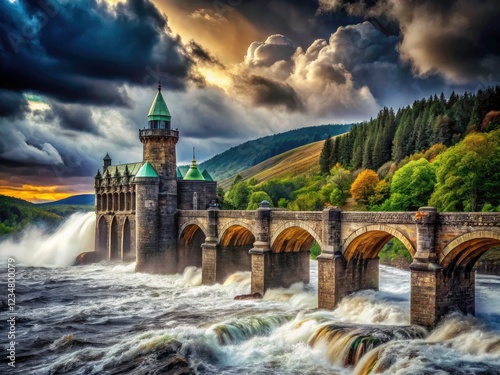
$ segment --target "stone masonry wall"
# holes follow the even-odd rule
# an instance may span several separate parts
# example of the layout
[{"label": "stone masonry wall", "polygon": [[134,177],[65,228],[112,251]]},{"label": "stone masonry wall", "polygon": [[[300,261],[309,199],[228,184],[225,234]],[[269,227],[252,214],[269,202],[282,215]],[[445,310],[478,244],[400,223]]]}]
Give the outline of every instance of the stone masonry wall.
[{"label": "stone masonry wall", "polygon": [[192,181],[178,180],[177,185],[178,192],[177,196],[178,202],[178,209],[183,210],[194,210],[193,203],[193,198],[195,191],[197,194],[197,210],[206,210],[209,203],[217,198],[216,191],[216,182],[198,181]]}]

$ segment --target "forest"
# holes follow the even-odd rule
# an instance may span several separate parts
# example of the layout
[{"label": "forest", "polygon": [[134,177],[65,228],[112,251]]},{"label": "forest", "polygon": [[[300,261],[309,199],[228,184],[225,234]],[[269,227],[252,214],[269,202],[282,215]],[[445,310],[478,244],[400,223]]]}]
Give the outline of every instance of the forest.
[{"label": "forest", "polygon": [[[227,193],[218,192],[225,209],[256,209],[262,200],[268,200],[271,206],[303,211],[323,209],[328,206],[339,206],[346,210],[399,211],[413,211],[423,206],[434,206],[440,211],[458,212],[471,211],[500,211],[500,86],[475,93],[451,94],[447,99],[443,94],[415,101],[413,105],[397,110],[383,108],[376,118],[353,126],[349,133],[335,137],[327,137],[318,160],[320,172],[263,181],[252,179],[245,181],[240,176],[236,177]],[[380,255],[384,262],[401,262],[401,257],[411,260],[409,255],[397,240],[392,240]]]},{"label": "forest", "polygon": [[20,199],[8,196],[0,195],[0,236],[19,233],[22,229],[34,224],[39,225],[49,230],[55,229],[59,225],[68,217],[77,212],[89,212],[94,210],[95,206],[86,204],[77,205],[61,204],[36,204]]},{"label": "forest", "polygon": [[265,199],[273,206],[297,210],[320,210],[329,205],[342,206],[348,209],[395,211],[416,210],[419,206],[434,205],[441,211],[491,211],[500,210],[500,190],[498,184],[500,175],[500,86],[475,93],[451,94],[447,99],[443,94],[415,101],[413,105],[397,110],[383,108],[375,119],[352,126],[350,133],[334,137],[327,137],[319,158],[320,173],[263,181],[252,179],[245,181],[238,174],[227,193],[218,191],[225,209],[254,209],[259,202]]}]

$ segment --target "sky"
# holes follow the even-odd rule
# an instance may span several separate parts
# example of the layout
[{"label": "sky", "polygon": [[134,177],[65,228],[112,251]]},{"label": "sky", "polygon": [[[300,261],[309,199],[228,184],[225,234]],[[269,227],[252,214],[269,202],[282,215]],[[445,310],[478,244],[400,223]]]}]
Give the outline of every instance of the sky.
[{"label": "sky", "polygon": [[102,165],[102,159],[108,151],[114,164],[141,161],[142,148],[137,131],[147,125],[147,114],[161,78],[163,94],[172,115],[172,125],[181,132],[176,155],[179,164],[189,163],[193,146],[200,162],[247,140],[300,127],[332,123],[350,123],[369,119],[385,106],[397,108],[432,94],[471,91],[497,84],[500,79],[500,8],[495,0],[347,0],[0,0],[0,173],[0,193],[38,202],[60,199],[70,195],[93,192],[93,177]]}]

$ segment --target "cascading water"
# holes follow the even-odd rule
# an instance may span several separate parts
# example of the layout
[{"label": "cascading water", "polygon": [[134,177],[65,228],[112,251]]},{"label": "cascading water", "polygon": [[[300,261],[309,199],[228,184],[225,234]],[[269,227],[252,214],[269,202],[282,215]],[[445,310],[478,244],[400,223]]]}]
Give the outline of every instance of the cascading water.
[{"label": "cascading water", "polygon": [[[16,367],[8,371],[14,374],[148,374],[152,373],[233,375],[238,374],[405,374],[477,374],[500,374],[500,277],[478,275],[477,299],[480,312],[478,318],[451,316],[432,332],[408,325],[409,289],[408,272],[380,266],[381,291],[363,291],[344,299],[334,311],[317,310],[317,262],[311,262],[311,285],[296,284],[290,288],[267,291],[262,300],[234,300],[235,296],[250,293],[250,272],[240,272],[229,276],[223,285],[205,286],[201,285],[201,270],[190,266],[181,275],[152,275],[134,273],[134,264],[108,262],[75,268],[69,267],[78,253],[93,249],[94,214],[73,217],[51,235],[30,229],[21,236],[19,242],[5,241],[0,244],[2,259],[12,255],[25,265],[16,269],[17,349]],[[3,332],[0,338],[2,347],[7,346],[6,336]]]},{"label": "cascading water", "polygon": [[8,239],[0,242],[0,260],[13,256],[17,262],[25,266],[48,267],[62,267],[69,266],[73,264],[78,254],[85,251],[92,251],[94,248],[95,224],[95,213],[75,213],[67,220],[53,233],[48,234],[43,229],[35,227],[31,227],[23,231],[20,238],[12,239]]}]

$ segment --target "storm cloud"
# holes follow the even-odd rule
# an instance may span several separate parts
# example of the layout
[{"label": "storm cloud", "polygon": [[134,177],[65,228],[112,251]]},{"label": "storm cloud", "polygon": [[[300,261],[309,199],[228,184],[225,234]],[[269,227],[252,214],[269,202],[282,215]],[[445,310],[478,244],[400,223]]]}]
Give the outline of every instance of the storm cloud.
[{"label": "storm cloud", "polygon": [[472,0],[414,1],[381,0],[373,1],[320,0],[321,8],[326,11],[344,10],[354,15],[381,20],[388,18],[398,23],[401,33],[401,40],[399,50],[402,59],[411,63],[415,73],[422,77],[437,74],[441,75],[451,82],[462,83],[477,82],[481,76],[485,77],[497,74],[500,63],[500,46],[498,42],[500,35],[500,8],[497,0],[486,0],[479,2]]},{"label": "storm cloud", "polygon": [[190,161],[192,147],[196,146],[200,161],[249,139],[308,125],[360,121],[374,116],[382,106],[401,107],[421,97],[442,92],[473,90],[498,78],[500,35],[496,20],[500,14],[493,0],[418,1],[374,0],[329,0],[311,1],[289,0],[222,1],[202,0],[74,0],[21,0],[0,2],[0,135],[0,187],[7,184],[18,190],[30,183],[64,185],[66,191],[72,191],[71,183],[83,191],[92,191],[92,177],[102,165],[102,157],[109,151],[115,163],[142,160],[142,146],[137,137],[137,129],[147,125],[147,112],[155,95],[158,79],[162,80],[162,92],[171,111],[173,128],[179,128],[178,159],[179,164]]},{"label": "storm cloud", "polygon": [[184,89],[189,76],[190,60],[185,53],[179,37],[173,34],[168,27],[166,19],[149,0],[128,0],[112,6],[103,1],[91,0],[87,1],[59,2],[52,0],[27,0],[12,2],[4,1],[0,3],[0,75],[10,78],[2,81],[3,91],[13,93],[32,92],[50,97],[60,102],[96,105],[131,105],[130,100],[123,88],[123,84],[150,85],[162,78],[170,89]]}]

